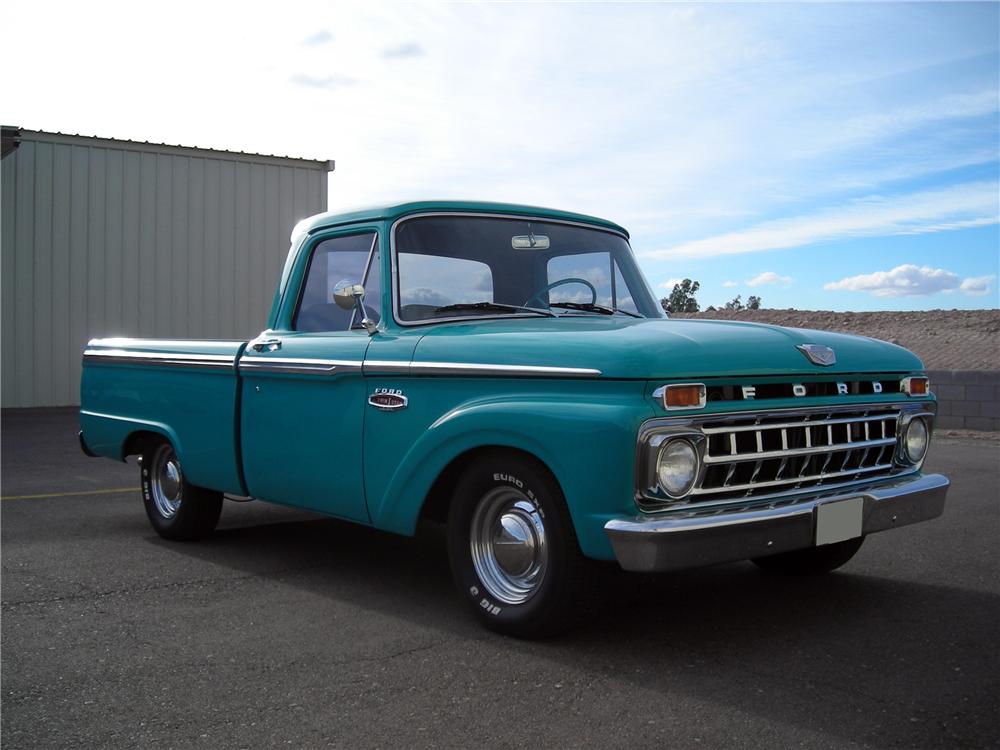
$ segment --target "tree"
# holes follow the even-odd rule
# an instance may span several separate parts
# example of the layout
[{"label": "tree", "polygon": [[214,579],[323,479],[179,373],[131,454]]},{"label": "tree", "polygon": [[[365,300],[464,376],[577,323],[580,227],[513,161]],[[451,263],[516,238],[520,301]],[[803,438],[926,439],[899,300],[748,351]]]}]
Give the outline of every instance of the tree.
[{"label": "tree", "polygon": [[740,311],[745,309],[744,305],[741,300],[741,295],[737,295],[734,299],[726,303],[725,304],[723,309],[727,310]]},{"label": "tree", "polygon": [[700,282],[684,278],[682,282],[675,284],[669,297],[660,300],[661,305],[666,312],[671,313],[698,312],[700,308],[694,295],[700,289]]},{"label": "tree", "polygon": [[761,297],[752,295],[748,299],[746,305],[746,309],[752,310],[756,310],[760,309],[762,301]]}]

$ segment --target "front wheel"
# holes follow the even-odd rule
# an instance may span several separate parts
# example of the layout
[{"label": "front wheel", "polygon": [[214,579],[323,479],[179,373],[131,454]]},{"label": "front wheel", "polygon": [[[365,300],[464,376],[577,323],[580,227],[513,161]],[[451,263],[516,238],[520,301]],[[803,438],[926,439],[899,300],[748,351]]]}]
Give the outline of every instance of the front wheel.
[{"label": "front wheel", "polygon": [[458,482],[450,506],[447,529],[449,557],[455,583],[486,628],[509,635],[528,638],[548,636],[570,625],[577,608],[585,562],[581,556],[562,493],[553,477],[543,466],[526,457],[498,451],[481,457],[469,467]]},{"label": "front wheel", "polygon": [[828,573],[844,565],[858,552],[864,541],[865,536],[844,541],[800,550],[796,550],[752,559],[753,563],[766,572],[787,575],[819,575]]},{"label": "front wheel", "polygon": [[168,441],[159,441],[147,446],[141,457],[141,485],[145,509],[152,526],[161,537],[172,540],[191,540],[211,533],[217,525],[223,502],[222,493],[195,486],[186,481],[174,449]]}]

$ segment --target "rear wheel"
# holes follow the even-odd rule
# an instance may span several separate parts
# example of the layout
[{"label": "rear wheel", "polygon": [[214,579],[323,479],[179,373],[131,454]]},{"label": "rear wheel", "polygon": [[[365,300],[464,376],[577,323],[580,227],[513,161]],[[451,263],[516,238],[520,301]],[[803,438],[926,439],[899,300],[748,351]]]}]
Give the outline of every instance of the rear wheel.
[{"label": "rear wheel", "polygon": [[570,625],[577,609],[586,562],[580,553],[562,493],[551,474],[539,463],[520,455],[498,451],[483,456],[468,468],[457,484],[450,506],[447,530],[449,557],[455,583],[485,626],[494,631],[525,638],[550,635]]},{"label": "rear wheel", "polygon": [[830,544],[763,557],[755,558],[751,561],[767,573],[790,575],[818,575],[828,573],[846,564],[857,552],[863,544],[865,536]]},{"label": "rear wheel", "polygon": [[221,493],[195,486],[186,481],[174,449],[168,441],[158,441],[147,446],[141,457],[141,483],[145,510],[153,527],[161,537],[173,540],[188,540],[209,534],[215,529],[221,512],[223,497]]}]

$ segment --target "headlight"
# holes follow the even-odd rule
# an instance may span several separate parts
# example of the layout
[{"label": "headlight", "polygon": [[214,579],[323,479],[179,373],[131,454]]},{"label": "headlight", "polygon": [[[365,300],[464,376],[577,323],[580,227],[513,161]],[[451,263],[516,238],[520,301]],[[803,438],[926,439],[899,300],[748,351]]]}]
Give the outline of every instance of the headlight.
[{"label": "headlight", "polygon": [[922,418],[916,417],[909,422],[906,428],[903,443],[904,452],[906,457],[911,463],[916,464],[920,462],[926,454],[928,446],[928,430],[926,421]]},{"label": "headlight", "polygon": [[657,476],[660,487],[669,496],[675,499],[681,498],[691,490],[696,480],[699,463],[699,457],[693,444],[686,439],[675,439],[668,442],[661,448],[657,460]]}]

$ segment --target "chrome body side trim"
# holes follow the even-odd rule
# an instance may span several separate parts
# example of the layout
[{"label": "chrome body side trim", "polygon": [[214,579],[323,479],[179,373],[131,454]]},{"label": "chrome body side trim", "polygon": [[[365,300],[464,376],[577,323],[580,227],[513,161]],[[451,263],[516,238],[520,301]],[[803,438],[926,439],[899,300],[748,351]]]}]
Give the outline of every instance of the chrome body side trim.
[{"label": "chrome body side trim", "polygon": [[598,377],[602,374],[598,369],[546,366],[490,364],[451,362],[410,362],[410,374],[435,374],[459,376],[554,377],[561,378],[568,377]]},{"label": "chrome body side trim", "polygon": [[644,516],[611,520],[604,527],[622,569],[640,572],[660,572],[735,561],[813,547],[816,539],[816,509],[823,504],[860,497],[863,501],[862,531],[865,535],[936,518],[943,512],[949,481],[943,474],[906,477],[851,491],[840,489],[798,500],[778,500],[765,506],[739,507],[721,512],[717,509],[657,516]]},{"label": "chrome body side trim", "polygon": [[168,353],[137,351],[133,351],[121,349],[85,349],[83,356],[83,362],[97,362],[109,364],[148,365],[180,367],[195,367],[222,370],[233,370],[236,360],[235,355],[179,353]]},{"label": "chrome body side trim", "polygon": [[[123,337],[112,337],[110,338],[97,338],[89,340],[86,348],[97,347],[105,347],[117,349],[126,348],[140,344],[154,348],[183,348],[191,345],[191,340],[165,340]],[[241,340],[228,340],[198,339],[201,342],[238,347],[245,343]]]},{"label": "chrome body side trim", "polygon": [[244,355],[239,362],[239,372],[329,375],[337,375],[362,371],[362,362],[353,360],[336,360],[301,358],[275,357],[256,357]]},{"label": "chrome body side trim", "polygon": [[366,359],[363,364],[363,370],[366,375],[408,375],[410,372],[410,362],[399,360],[376,360]]},{"label": "chrome body side trim", "polygon": [[396,375],[436,375],[466,377],[541,377],[564,378],[591,378],[600,377],[602,373],[598,369],[546,366],[451,362],[406,362],[400,361],[366,360],[363,365],[365,374]]}]

